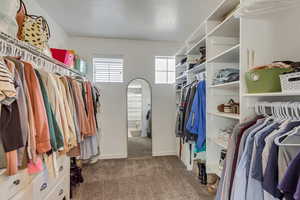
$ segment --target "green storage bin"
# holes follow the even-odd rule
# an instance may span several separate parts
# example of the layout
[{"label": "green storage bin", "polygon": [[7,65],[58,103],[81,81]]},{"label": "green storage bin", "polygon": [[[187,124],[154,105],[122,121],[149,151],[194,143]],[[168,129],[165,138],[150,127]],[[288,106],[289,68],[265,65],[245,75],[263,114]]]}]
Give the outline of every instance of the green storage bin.
[{"label": "green storage bin", "polygon": [[77,58],[75,64],[75,69],[82,73],[82,74],[86,74],[87,70],[87,63],[83,60],[79,58]]},{"label": "green storage bin", "polygon": [[248,89],[248,93],[264,93],[277,92],[281,92],[281,88],[280,79],[279,75],[285,72],[287,72],[291,71],[291,68],[270,68],[268,69],[251,70],[251,71],[245,73],[246,84]]}]

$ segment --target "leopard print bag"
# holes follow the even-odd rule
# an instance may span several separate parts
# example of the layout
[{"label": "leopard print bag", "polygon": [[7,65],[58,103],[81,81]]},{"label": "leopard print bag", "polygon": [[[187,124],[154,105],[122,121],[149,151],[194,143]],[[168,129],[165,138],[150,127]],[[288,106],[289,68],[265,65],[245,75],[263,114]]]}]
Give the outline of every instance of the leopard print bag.
[{"label": "leopard print bag", "polygon": [[20,7],[17,13],[17,14],[16,18],[19,26],[18,35],[18,39],[27,42],[36,47],[42,51],[43,51],[48,48],[48,42],[50,38],[50,30],[47,22],[42,16],[30,15],[27,12],[26,6],[22,0],[20,0]]}]

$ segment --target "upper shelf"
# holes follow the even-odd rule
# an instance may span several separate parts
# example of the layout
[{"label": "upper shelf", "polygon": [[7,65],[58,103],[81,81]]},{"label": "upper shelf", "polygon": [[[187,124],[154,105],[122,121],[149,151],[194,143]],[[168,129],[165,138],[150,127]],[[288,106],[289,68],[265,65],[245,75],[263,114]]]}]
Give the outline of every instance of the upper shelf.
[{"label": "upper shelf", "polygon": [[188,70],[187,72],[188,74],[197,72],[205,70],[206,65],[205,61],[204,63],[202,63],[198,65],[193,68]]},{"label": "upper shelf", "polygon": [[205,46],[206,44],[206,36],[203,37],[203,38],[196,43],[189,49],[187,50],[186,54],[188,55],[192,55],[199,54],[199,48]]},{"label": "upper shelf", "polygon": [[222,21],[226,16],[227,15],[236,8],[236,7],[240,2],[240,0],[223,0],[210,16],[206,19],[208,20],[217,21]]},{"label": "upper shelf", "polygon": [[243,94],[243,96],[250,97],[261,97],[276,96],[274,97],[279,96],[277,97],[284,96],[300,96],[300,92],[298,91],[294,92],[281,92],[265,93],[249,93]]},{"label": "upper shelf", "polygon": [[239,87],[240,81],[235,81],[233,82],[225,83],[223,84],[213,85],[208,88],[217,88],[232,89],[238,89]]},{"label": "upper shelf", "polygon": [[237,45],[236,45],[231,48],[208,60],[207,63],[215,62],[216,63],[237,63],[239,62],[239,58],[240,44],[239,44]]},{"label": "upper shelf", "polygon": [[229,16],[223,21],[211,30],[207,35],[207,37],[212,36],[232,37],[239,37],[240,31],[240,20],[234,16],[234,13],[233,13]]}]

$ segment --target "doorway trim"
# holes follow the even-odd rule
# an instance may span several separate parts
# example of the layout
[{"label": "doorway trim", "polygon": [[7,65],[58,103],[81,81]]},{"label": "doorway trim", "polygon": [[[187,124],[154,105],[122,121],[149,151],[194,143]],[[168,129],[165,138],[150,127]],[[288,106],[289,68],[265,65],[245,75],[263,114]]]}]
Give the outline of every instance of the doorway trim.
[{"label": "doorway trim", "polygon": [[[153,117],[153,102],[152,87],[151,83],[146,79],[145,78],[137,77],[136,78],[130,79],[130,80],[126,85],[126,146],[126,157],[128,160],[128,133],[129,129],[128,124],[128,89],[130,84],[135,80],[140,79],[145,81],[148,85],[150,90],[151,108],[151,114]],[[151,129],[151,154],[152,158],[154,156],[153,153],[154,141],[155,135],[153,131],[153,120],[152,118]]]}]

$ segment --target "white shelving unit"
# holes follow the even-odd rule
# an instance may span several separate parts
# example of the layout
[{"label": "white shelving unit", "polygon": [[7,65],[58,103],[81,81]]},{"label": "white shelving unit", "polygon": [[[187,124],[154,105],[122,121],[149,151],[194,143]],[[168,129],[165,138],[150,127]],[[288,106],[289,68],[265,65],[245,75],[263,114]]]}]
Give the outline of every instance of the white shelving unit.
[{"label": "white shelving unit", "polygon": [[[206,45],[206,61],[204,65],[206,70],[207,94],[206,136],[207,138],[206,158],[207,172],[221,175],[221,170],[219,167],[220,152],[227,146],[216,141],[221,130],[244,120],[254,114],[254,106],[257,101],[300,101],[300,91],[285,93],[287,92],[265,93],[248,93],[245,78],[245,74],[249,69],[249,56],[246,52],[255,51],[255,56],[254,65],[262,65],[271,63],[277,60],[285,60],[300,61],[300,42],[299,38],[300,32],[300,26],[296,26],[300,17],[299,6],[293,6],[287,9],[283,12],[270,12],[270,10],[255,16],[243,13],[242,17],[237,18],[239,12],[234,10],[241,0],[223,0],[186,42],[181,49],[186,49],[176,56],[178,60],[187,55],[198,53],[198,50],[201,45]],[[240,70],[240,80],[228,83],[213,85],[213,80],[217,71],[228,67],[235,68]],[[222,113],[218,112],[217,106],[227,102],[231,99],[240,103],[240,115]],[[285,31],[291,29],[292,26],[293,31]],[[242,0],[243,3],[249,0]],[[186,78],[189,79],[189,74]]]},{"label": "white shelving unit", "polygon": [[208,112],[208,114],[213,115],[219,117],[227,118],[231,119],[235,119],[239,120],[240,119],[240,115],[238,114],[225,113],[217,112]]}]

